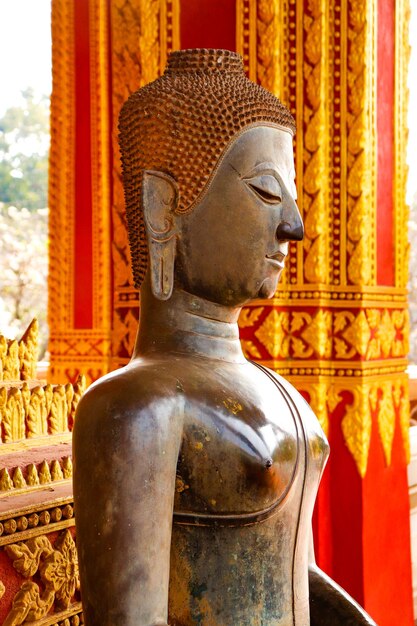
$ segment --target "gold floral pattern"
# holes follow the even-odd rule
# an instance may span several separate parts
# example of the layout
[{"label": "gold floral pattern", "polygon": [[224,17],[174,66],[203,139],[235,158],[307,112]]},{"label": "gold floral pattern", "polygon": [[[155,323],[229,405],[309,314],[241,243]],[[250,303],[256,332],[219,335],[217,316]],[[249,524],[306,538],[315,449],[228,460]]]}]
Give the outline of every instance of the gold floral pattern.
[{"label": "gold floral pattern", "polygon": [[11,610],[7,616],[3,626],[18,626],[43,618],[55,604],[58,609],[67,609],[80,586],[77,553],[75,543],[69,530],[65,530],[58,538],[53,546],[48,538],[44,536],[32,538],[27,541],[5,546],[6,553],[13,561],[14,568],[25,578],[29,579],[39,573],[43,587],[42,591],[37,583],[32,580],[26,580],[14,597]]}]

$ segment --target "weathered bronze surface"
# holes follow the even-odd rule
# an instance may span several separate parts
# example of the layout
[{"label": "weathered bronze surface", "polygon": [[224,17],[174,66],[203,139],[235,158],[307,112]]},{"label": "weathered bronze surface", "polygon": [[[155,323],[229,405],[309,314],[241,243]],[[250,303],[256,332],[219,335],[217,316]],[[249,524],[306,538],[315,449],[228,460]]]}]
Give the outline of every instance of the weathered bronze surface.
[{"label": "weathered bronze surface", "polygon": [[273,297],[290,241],[302,239],[303,227],[296,203],[292,146],[293,119],[278,100],[245,78],[240,57],[232,52],[197,50],[174,53],[162,78],[134,94],[123,108],[120,125],[125,187],[135,278],[142,284],[140,330],[131,364],[94,384],[79,404],[74,435],[74,487],[81,580],[85,621],[88,626],[148,626],[168,623],[174,626],[285,626],[373,624],[359,606],[316,567],[310,540],[311,517],[319,481],[328,453],[328,444],[312,411],[292,386],[273,372],[246,360],[240,348],[237,321],[241,307],[251,299]]}]

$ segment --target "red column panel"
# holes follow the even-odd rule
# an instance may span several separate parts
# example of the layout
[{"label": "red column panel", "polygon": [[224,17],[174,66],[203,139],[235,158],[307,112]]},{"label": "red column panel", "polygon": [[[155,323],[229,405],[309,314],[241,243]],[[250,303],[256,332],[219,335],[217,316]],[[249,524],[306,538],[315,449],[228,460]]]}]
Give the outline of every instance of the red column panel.
[{"label": "red column panel", "polygon": [[180,36],[181,48],[220,48],[224,49],[235,50],[236,46],[235,26],[236,18],[235,0],[198,0],[198,2],[191,0],[182,0],[180,11]]},{"label": "red column panel", "polygon": [[76,135],[75,144],[75,167],[74,256],[74,328],[91,328],[93,320],[92,302],[93,286],[92,229],[92,209],[91,194],[92,184],[91,180],[90,93],[89,5],[87,1],[74,2],[75,46],[75,131]]},{"label": "red column panel", "polygon": [[378,285],[394,285],[394,243],[393,220],[393,191],[394,169],[394,102],[395,24],[395,7],[394,0],[378,0],[378,38],[377,61],[377,163],[378,167],[377,184],[377,281]]}]

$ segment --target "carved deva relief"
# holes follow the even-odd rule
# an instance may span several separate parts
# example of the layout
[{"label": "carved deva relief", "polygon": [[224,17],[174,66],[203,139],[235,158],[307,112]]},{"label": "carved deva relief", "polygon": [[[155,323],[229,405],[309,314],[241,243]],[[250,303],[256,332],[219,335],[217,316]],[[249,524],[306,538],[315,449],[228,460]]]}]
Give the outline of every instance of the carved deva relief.
[{"label": "carved deva relief", "polygon": [[[22,542],[5,546],[5,551],[9,558],[13,560],[13,566],[18,573],[26,579],[14,597],[12,607],[2,626],[18,626],[22,624],[29,624],[46,616],[53,606],[58,610],[68,609],[72,603],[80,601],[76,594],[80,589],[78,562],[75,543],[68,528],[60,534],[54,545],[50,541],[46,536],[41,536]],[[39,584],[30,579],[36,576],[39,580]]]}]

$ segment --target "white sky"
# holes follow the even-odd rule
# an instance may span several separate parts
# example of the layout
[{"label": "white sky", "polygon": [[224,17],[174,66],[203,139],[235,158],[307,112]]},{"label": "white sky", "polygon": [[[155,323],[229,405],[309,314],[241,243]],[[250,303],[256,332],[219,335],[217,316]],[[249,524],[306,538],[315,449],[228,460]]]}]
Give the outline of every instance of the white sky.
[{"label": "white sky", "polygon": [[30,86],[34,87],[36,93],[49,95],[51,91],[51,43],[50,22],[51,0],[0,0],[0,78],[1,82],[0,95],[0,116],[8,107],[19,103],[21,91]]}]

